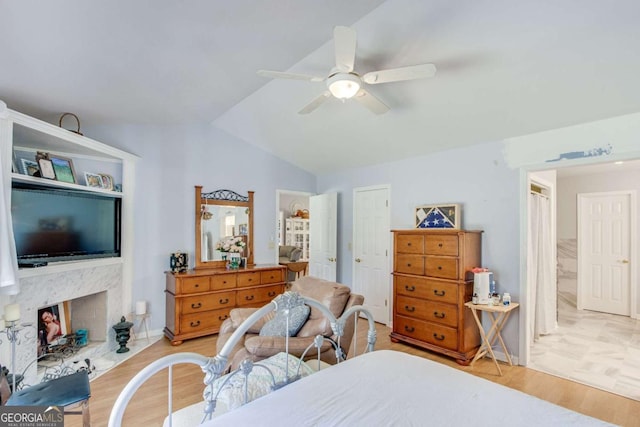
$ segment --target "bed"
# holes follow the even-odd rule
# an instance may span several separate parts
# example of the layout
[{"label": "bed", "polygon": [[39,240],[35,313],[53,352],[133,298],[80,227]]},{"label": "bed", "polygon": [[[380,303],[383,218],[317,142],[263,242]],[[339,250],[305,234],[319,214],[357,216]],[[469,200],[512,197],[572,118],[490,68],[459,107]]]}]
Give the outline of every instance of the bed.
[{"label": "bed", "polygon": [[[195,363],[203,369],[205,389],[201,403],[174,412],[169,404],[165,426],[173,427],[193,425],[214,426],[247,425],[345,426],[432,425],[440,426],[475,425],[545,426],[550,425],[605,426],[609,424],[486,380],[423,358],[389,350],[373,351],[376,338],[373,317],[364,307],[354,306],[338,319],[332,318],[331,312],[317,301],[287,292],[250,316],[232,336],[215,357],[207,357],[193,353],[178,353],[157,360],[137,374],[124,389],[114,404],[109,421],[109,427],[119,427],[127,404],[140,385],[157,372],[179,363]],[[321,309],[338,335],[346,319],[357,312],[368,321],[367,341],[363,353],[340,361],[341,351],[336,351],[337,364],[327,367],[313,360],[304,362],[284,352],[259,362],[245,361],[236,372],[225,373],[230,353],[251,325],[272,311],[289,313],[292,307],[304,304]],[[169,401],[171,401],[171,370],[169,370]],[[316,345],[318,349],[324,338],[318,335]]]}]

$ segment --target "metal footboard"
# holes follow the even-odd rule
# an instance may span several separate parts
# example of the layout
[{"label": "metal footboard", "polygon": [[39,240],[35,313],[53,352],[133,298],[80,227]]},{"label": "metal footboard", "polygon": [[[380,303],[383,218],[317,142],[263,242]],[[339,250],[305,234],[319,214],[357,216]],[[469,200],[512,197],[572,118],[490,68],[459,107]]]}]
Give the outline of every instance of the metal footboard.
[{"label": "metal footboard", "polygon": [[[165,356],[150,364],[133,377],[118,396],[110,415],[108,427],[121,427],[123,415],[130,400],[143,383],[160,371],[168,369],[168,416],[169,426],[172,426],[173,377],[172,366],[179,364],[196,364],[203,370],[205,388],[203,394],[205,404],[201,423],[211,418],[215,410],[219,392],[234,375],[244,375],[246,379],[255,367],[270,370],[259,362],[254,363],[246,359],[237,370],[228,375],[223,384],[214,390],[213,383],[224,375],[231,353],[235,346],[244,336],[251,326],[267,314],[273,311],[285,313],[287,331],[289,327],[289,311],[295,307],[304,304],[318,309],[329,319],[333,332],[338,338],[334,341],[322,336],[317,336],[314,341],[304,352],[300,360],[316,347],[318,351],[318,367],[320,363],[320,348],[325,340],[330,341],[335,351],[337,364],[345,360],[346,355],[340,345],[340,340],[344,333],[346,323],[352,315],[355,320],[353,340],[353,348],[357,351],[357,328],[359,315],[365,316],[368,323],[367,342],[362,353],[373,351],[376,339],[375,323],[370,312],[362,306],[354,306],[345,311],[338,320],[322,303],[293,292],[286,292],[256,311],[237,328],[216,356],[208,357],[195,353],[184,352]],[[289,372],[288,353],[288,336],[285,340],[285,350],[287,354],[286,373],[283,381],[278,382],[272,374],[273,383],[270,389],[274,390],[300,378],[300,366],[293,372]],[[245,385],[245,404],[247,399]]]}]

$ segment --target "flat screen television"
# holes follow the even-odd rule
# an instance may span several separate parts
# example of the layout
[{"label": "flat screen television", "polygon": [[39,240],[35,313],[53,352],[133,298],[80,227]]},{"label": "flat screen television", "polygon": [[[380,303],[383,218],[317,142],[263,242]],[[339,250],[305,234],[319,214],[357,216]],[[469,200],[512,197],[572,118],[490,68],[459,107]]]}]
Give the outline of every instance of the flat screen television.
[{"label": "flat screen television", "polygon": [[14,182],[12,189],[12,219],[18,262],[25,265],[41,262],[66,261],[120,256],[121,246],[121,199],[87,192],[36,186]]}]

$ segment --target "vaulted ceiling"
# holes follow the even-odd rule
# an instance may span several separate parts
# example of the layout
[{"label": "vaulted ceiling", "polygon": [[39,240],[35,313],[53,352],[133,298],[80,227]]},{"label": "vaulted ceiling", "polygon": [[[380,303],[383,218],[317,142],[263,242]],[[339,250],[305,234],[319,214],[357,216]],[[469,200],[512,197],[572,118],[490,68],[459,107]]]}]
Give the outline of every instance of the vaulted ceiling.
[{"label": "vaulted ceiling", "polygon": [[[0,0],[0,96],[12,109],[53,121],[64,111],[75,112],[87,124],[137,123],[142,124],[210,124],[314,173],[324,173],[546,130],[640,111],[640,3],[635,0],[551,0],[529,1],[497,0],[323,0],[216,1],[204,0],[112,0],[108,1],[62,0],[56,2]],[[391,108],[384,115],[375,115],[356,102],[330,99],[308,116],[297,112],[326,88],[322,82],[266,79],[255,74],[261,68],[325,76],[334,64],[333,26],[348,25],[357,31],[356,71],[362,72],[423,63],[434,63],[438,71],[434,78],[372,86],[368,90]]]}]

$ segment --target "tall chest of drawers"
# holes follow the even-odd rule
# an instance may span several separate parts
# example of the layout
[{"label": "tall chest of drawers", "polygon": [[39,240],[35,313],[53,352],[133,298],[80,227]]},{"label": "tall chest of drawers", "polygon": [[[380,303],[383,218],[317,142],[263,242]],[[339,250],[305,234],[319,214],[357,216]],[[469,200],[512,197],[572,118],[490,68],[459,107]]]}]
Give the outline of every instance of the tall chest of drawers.
[{"label": "tall chest of drawers", "polygon": [[214,269],[194,270],[184,273],[166,272],[166,320],[164,333],[173,345],[180,345],[184,340],[217,333],[223,321],[228,318],[232,307],[261,307],[280,294],[284,292],[286,267],[278,265],[266,265],[237,270]]},{"label": "tall chest of drawers", "polygon": [[472,231],[437,229],[416,229],[414,230],[394,230],[394,296],[392,341],[396,342],[400,341],[444,354],[454,358],[461,364],[468,364],[475,354],[480,344],[480,335],[471,313],[463,304],[471,300],[473,289],[473,276],[470,270],[481,265],[481,231]]}]

